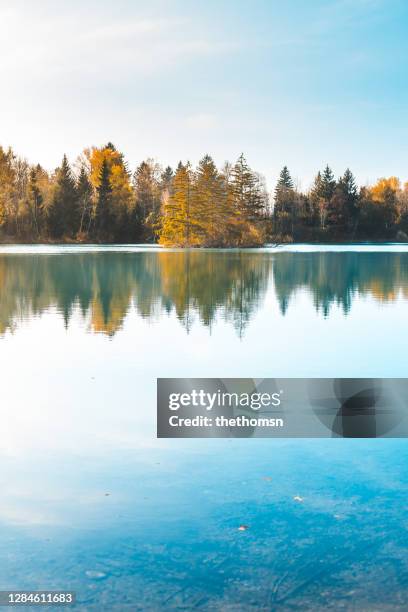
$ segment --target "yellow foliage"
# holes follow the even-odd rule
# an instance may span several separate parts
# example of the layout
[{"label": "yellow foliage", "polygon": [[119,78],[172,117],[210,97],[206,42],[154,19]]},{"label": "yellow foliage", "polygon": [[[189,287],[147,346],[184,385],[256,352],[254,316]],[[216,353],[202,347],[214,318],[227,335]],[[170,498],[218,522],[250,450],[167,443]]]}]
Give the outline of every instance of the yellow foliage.
[{"label": "yellow foliage", "polygon": [[104,159],[107,162],[110,173],[110,182],[112,190],[112,199],[113,205],[118,207],[129,205],[132,197],[132,189],[129,174],[124,163],[122,154],[113,147],[109,145],[101,148],[93,147],[84,151],[84,153],[89,162],[90,168],[90,181],[95,189],[99,186],[101,169]]},{"label": "yellow foliage", "polygon": [[393,176],[388,178],[380,178],[374,186],[370,190],[372,197],[373,201],[378,202],[383,202],[386,196],[387,192],[391,191],[395,193],[400,190],[400,181],[398,177]]},{"label": "yellow foliage", "polygon": [[109,336],[113,336],[118,331],[122,328],[123,322],[128,310],[131,296],[128,294],[123,296],[121,295],[114,297],[109,309],[109,314],[105,313],[100,300],[100,295],[98,295],[93,299],[92,304],[91,328],[94,333],[103,333]]},{"label": "yellow foliage", "polygon": [[112,189],[113,202],[120,203],[124,205],[128,203],[132,196],[132,188],[130,182],[129,176],[127,171],[123,164],[119,165],[114,165],[111,170],[110,181]]},{"label": "yellow foliage", "polygon": [[84,153],[90,164],[90,180],[94,188],[99,187],[101,168],[104,160],[106,160],[110,171],[112,171],[113,166],[123,166],[123,159],[121,154],[115,148],[108,146],[99,148],[95,147],[85,150]]}]

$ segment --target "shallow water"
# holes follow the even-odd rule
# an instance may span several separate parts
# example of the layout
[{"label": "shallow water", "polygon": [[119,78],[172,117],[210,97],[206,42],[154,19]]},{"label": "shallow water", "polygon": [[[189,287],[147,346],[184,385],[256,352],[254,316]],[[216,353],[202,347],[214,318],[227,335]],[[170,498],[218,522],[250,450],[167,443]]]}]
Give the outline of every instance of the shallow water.
[{"label": "shallow water", "polygon": [[97,610],[130,609],[280,610],[305,609],[406,609],[408,602],[408,556],[406,552],[407,453],[405,440],[157,440],[155,436],[156,377],[199,377],[406,376],[406,348],[408,344],[408,249],[401,245],[321,246],[300,245],[256,250],[184,251],[142,247],[0,247],[0,370],[3,382],[2,403],[0,536],[0,589],[74,589],[77,593],[77,609]]}]

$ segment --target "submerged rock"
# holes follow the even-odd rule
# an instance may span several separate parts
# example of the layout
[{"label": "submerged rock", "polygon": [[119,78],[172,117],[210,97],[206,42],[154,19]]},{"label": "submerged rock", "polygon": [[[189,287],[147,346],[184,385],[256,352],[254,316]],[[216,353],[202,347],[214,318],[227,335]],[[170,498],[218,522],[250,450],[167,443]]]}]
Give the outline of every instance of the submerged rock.
[{"label": "submerged rock", "polygon": [[100,571],[94,570],[87,570],[85,573],[88,578],[96,580],[100,580],[106,577],[108,575],[105,573]]}]

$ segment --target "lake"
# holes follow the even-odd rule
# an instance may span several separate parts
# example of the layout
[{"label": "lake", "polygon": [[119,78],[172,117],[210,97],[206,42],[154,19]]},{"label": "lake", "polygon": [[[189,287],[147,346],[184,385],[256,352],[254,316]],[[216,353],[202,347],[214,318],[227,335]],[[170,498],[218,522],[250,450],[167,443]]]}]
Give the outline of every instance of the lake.
[{"label": "lake", "polygon": [[407,376],[408,318],[408,245],[303,246],[299,245],[255,250],[171,250],[142,246],[0,246],[0,370],[2,378],[1,431],[0,589],[71,589],[77,592],[77,610],[157,610],[162,609],[245,610],[406,610],[408,605],[407,502],[408,467],[407,442],[402,439],[325,439],[313,440],[234,439],[156,440],[156,377],[403,377]]}]

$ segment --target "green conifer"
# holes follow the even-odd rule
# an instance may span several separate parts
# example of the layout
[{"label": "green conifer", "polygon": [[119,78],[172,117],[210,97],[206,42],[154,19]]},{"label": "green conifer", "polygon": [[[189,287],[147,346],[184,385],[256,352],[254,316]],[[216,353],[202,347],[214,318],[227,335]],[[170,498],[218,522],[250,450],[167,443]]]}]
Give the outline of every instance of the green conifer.
[{"label": "green conifer", "polygon": [[56,172],[56,181],[54,193],[49,211],[48,220],[48,226],[51,236],[55,238],[60,238],[64,236],[73,237],[77,227],[77,217],[78,213],[76,184],[66,155],[64,155],[61,166]]}]

